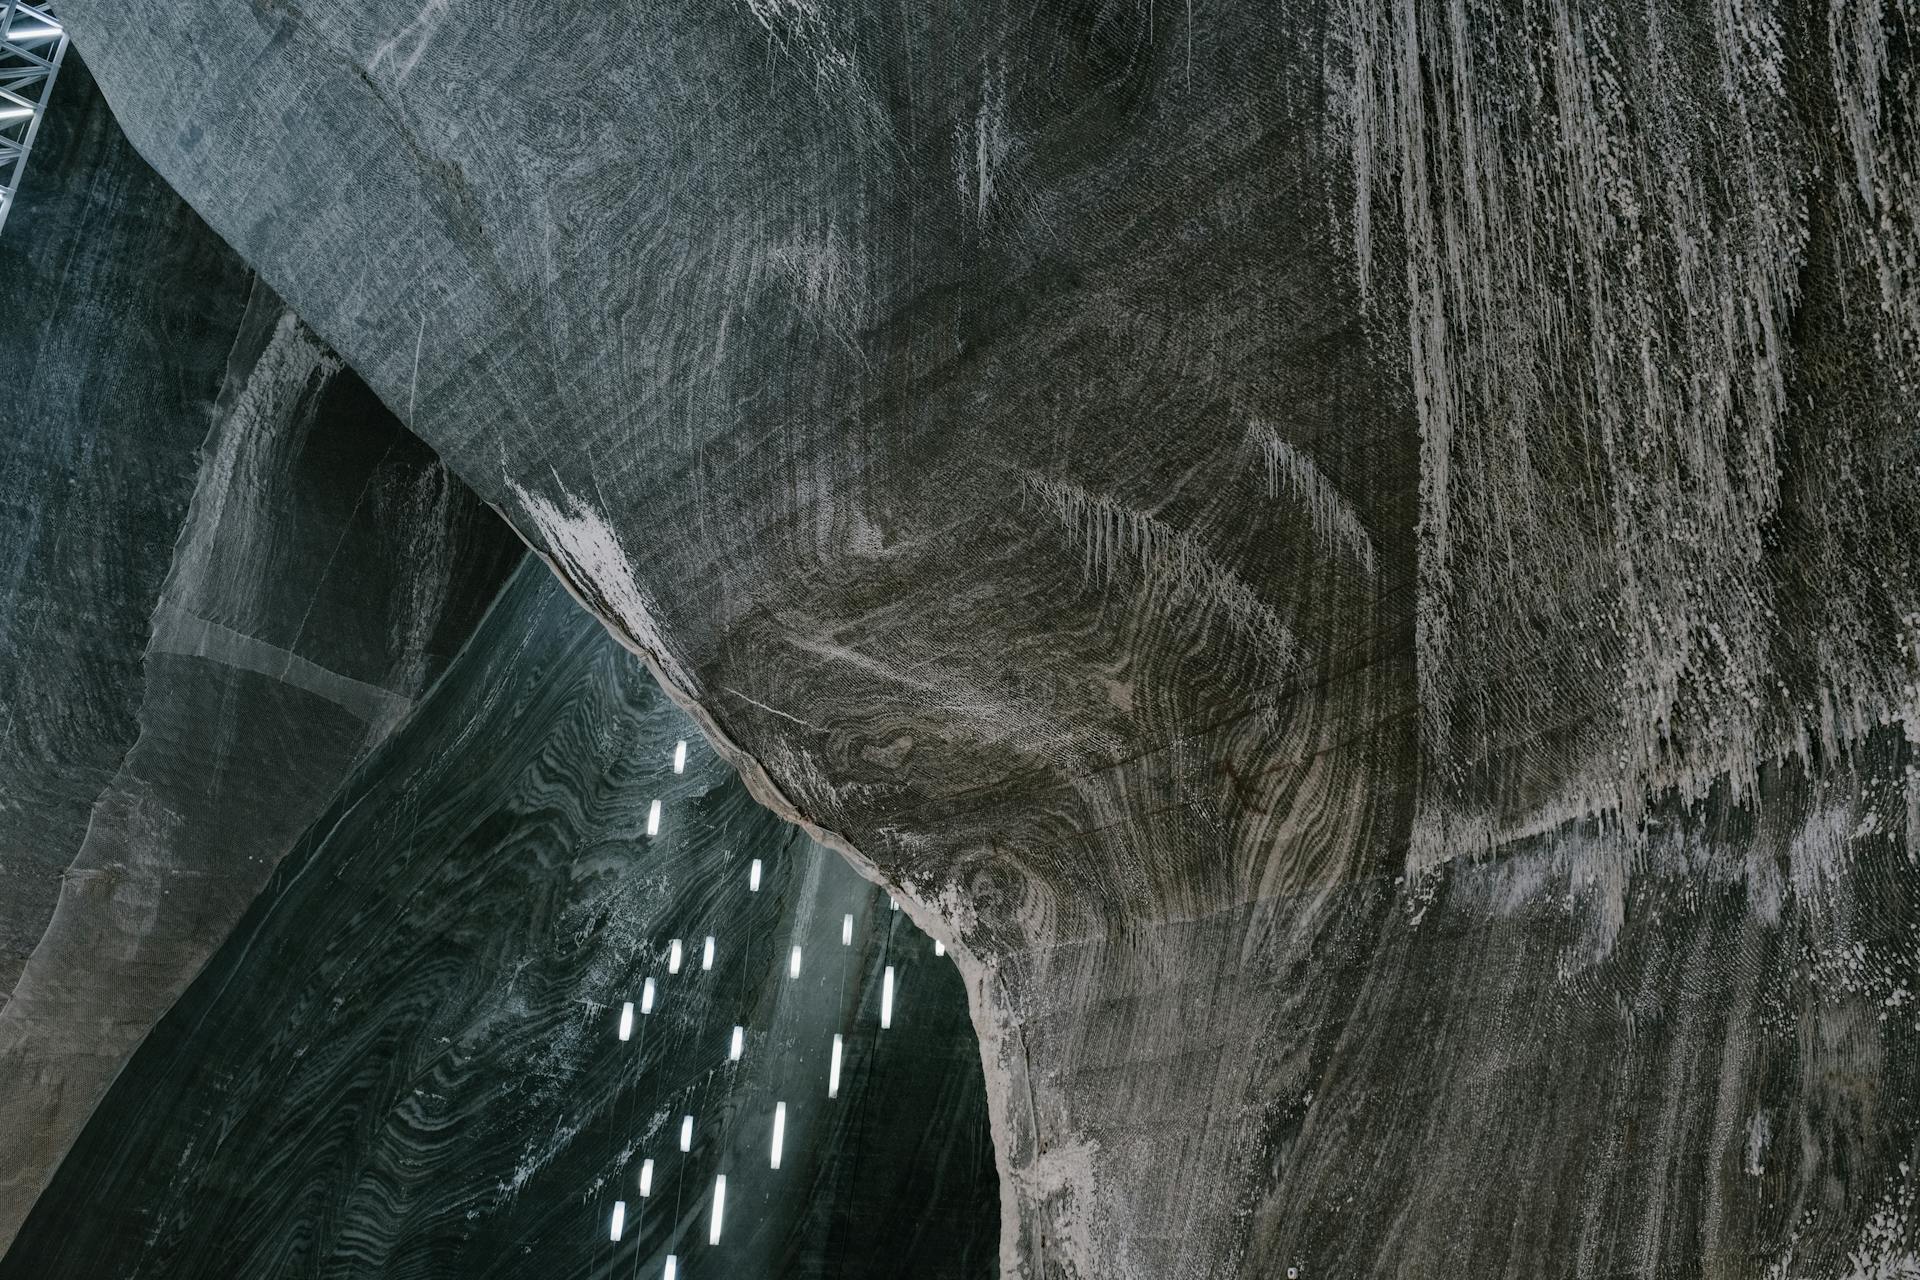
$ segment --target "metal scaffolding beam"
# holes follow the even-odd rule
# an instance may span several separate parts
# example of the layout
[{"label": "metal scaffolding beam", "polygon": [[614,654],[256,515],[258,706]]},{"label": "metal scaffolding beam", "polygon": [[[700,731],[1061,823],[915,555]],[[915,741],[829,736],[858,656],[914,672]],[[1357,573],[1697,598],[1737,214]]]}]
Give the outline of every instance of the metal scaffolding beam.
[{"label": "metal scaffolding beam", "polygon": [[54,15],[51,4],[30,4],[20,0],[0,0],[0,231],[5,226],[68,43],[67,32]]}]

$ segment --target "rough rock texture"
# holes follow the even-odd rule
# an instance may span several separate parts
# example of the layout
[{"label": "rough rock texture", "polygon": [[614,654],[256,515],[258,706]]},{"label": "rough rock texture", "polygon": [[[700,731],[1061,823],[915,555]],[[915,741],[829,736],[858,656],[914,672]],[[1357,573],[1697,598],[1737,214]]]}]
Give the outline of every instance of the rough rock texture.
[{"label": "rough rock texture", "polygon": [[1914,988],[1915,357],[1920,331],[1913,8],[1865,1],[1331,0],[1300,6],[1040,3],[931,7],[787,0],[551,11],[388,0],[255,5],[76,0],[77,36],[144,154],[666,681],[765,797],[896,886],[960,953],[984,1047],[1001,1167],[1008,1275],[1892,1275],[1915,1267]]},{"label": "rough rock texture", "polygon": [[[657,1277],[672,1252],[686,1276],[973,1278],[993,1273],[998,1205],[980,1061],[958,970],[845,861],[757,805],[640,664],[573,603],[544,567],[528,559],[453,665],[382,749],[370,755],[280,868],[248,917],[130,1063],[0,1265],[4,1277]],[[708,1242],[715,1173],[728,1175],[721,1244]],[[780,1166],[769,1168],[776,1102],[784,1106]],[[828,1098],[835,1035],[845,1042],[836,1098]],[[886,974],[895,981],[890,1028],[878,1026]],[[626,1202],[621,1242],[608,1239],[614,1201]],[[677,1150],[682,1115],[694,1117],[692,1151]],[[634,1006],[630,1040],[617,1038],[623,1001]],[[674,770],[675,742],[690,739],[684,773]],[[729,1057],[733,1025],[743,1027],[741,1058]]]},{"label": "rough rock texture", "polygon": [[6,485],[0,532],[0,722],[5,782],[0,798],[0,1008],[55,908],[62,873],[85,835],[90,809],[137,735],[141,659],[173,544],[193,491],[199,451],[253,278],[249,270],[133,152],[78,58],[57,82],[31,179],[19,196],[17,233],[0,238],[0,272],[9,293],[0,313],[0,439]]},{"label": "rough rock texture", "polygon": [[0,613],[7,690],[0,926],[11,940],[0,1039],[0,1238],[8,1240],[124,1062],[226,936],[303,828],[439,671],[522,552],[517,542],[357,380],[166,191],[124,143],[81,67],[70,62],[34,171],[34,193],[14,211],[8,243],[34,264],[4,352],[22,371],[0,415],[12,481],[3,538],[14,588]]}]

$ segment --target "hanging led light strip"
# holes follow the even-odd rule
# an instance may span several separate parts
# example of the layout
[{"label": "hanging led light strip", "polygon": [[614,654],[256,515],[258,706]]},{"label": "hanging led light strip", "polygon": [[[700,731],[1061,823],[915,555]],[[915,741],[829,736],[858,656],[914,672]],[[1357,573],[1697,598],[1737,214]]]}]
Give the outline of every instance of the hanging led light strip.
[{"label": "hanging led light strip", "polygon": [[67,33],[47,4],[30,4],[17,0],[0,0],[0,230],[4,228],[68,43]]}]

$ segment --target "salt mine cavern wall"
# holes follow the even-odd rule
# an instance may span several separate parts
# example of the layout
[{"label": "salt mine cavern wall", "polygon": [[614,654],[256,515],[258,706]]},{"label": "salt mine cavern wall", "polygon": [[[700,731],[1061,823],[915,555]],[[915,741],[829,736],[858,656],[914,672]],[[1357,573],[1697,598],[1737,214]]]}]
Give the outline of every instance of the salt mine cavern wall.
[{"label": "salt mine cavern wall", "polygon": [[651,665],[763,799],[887,883],[961,962],[980,1035],[1002,1187],[1002,1273],[1041,1276],[1876,1276],[1920,1269],[1915,1211],[1916,528],[1916,15],[1908,1],[1322,0],[1304,5],[707,3],[553,12],[530,6],[75,0],[75,38],[139,149],[300,316]]},{"label": "salt mine cavern wall", "polygon": [[998,1200],[979,1059],[960,975],[875,885],[753,801],[642,666],[576,605],[539,563],[528,559],[442,678],[377,753],[369,755],[283,863],[244,922],[131,1061],[5,1256],[0,1277],[117,1276],[660,1277],[672,1255],[679,1276],[924,1277],[971,1280],[994,1273]]},{"label": "salt mine cavern wall", "polygon": [[68,61],[0,254],[0,277],[15,291],[0,312],[0,452],[7,488],[0,538],[7,576],[0,611],[0,1240],[5,1246],[128,1057],[234,926],[300,832],[444,666],[523,551],[517,542],[132,152],[77,57]]}]

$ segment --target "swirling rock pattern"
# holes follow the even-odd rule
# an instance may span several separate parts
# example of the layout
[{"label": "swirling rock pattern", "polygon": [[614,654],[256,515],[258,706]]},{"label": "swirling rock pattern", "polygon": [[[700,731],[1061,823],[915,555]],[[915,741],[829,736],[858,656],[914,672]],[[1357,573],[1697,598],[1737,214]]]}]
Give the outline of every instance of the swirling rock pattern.
[{"label": "swirling rock pattern", "polygon": [[0,526],[14,580],[0,607],[6,728],[0,831],[0,929],[8,940],[0,1044],[0,1242],[11,1235],[126,1059],[225,937],[299,833],[442,668],[522,551],[514,539],[215,238],[131,153],[77,61],[61,75],[59,120],[10,229],[35,264],[4,355],[20,364],[3,410],[7,451],[18,487]]},{"label": "swirling rock pattern", "polygon": [[410,3],[75,2],[76,36],[144,151],[411,427],[529,539],[581,600],[652,664],[764,798],[892,884],[962,961],[982,1042],[1003,1185],[1002,1270],[1038,1275],[1878,1275],[1914,1269],[1910,991],[1915,577],[1915,13],[1907,1],[1334,0],[1295,6],[754,0],[576,11]]},{"label": "swirling rock pattern", "polygon": [[[278,872],[243,924],[129,1065],[4,1260],[0,1276],[657,1276],[670,1252],[685,1276],[976,1276],[993,1271],[998,1207],[980,1064],[959,973],[875,886],[756,803],[651,679],[536,563],[515,577],[459,660],[393,739],[367,761]],[[729,1179],[719,1245],[709,1244],[715,1175]],[[772,1116],[785,1103],[781,1166],[770,1169]],[[622,1240],[609,1239],[614,1201],[625,1202]],[[692,739],[683,773],[673,769],[676,740]],[[682,1116],[693,1117],[691,1151],[679,1150]],[[631,1039],[618,1039],[622,1005],[632,1006]]]}]

